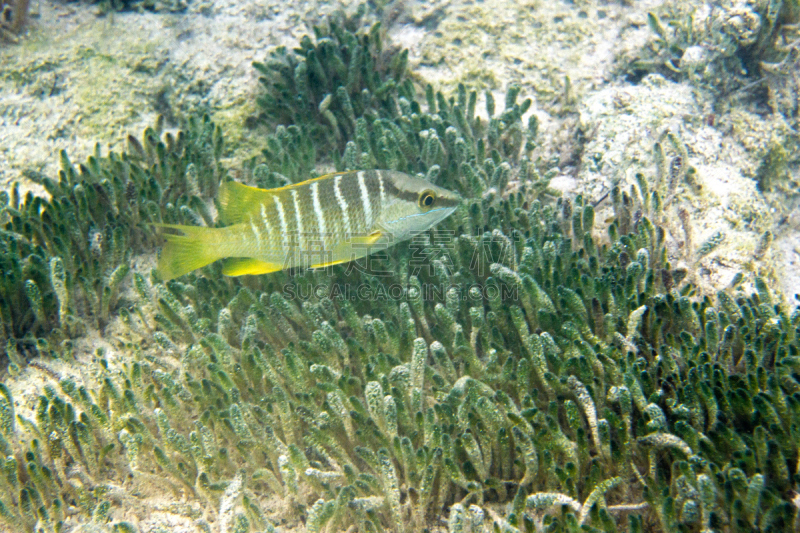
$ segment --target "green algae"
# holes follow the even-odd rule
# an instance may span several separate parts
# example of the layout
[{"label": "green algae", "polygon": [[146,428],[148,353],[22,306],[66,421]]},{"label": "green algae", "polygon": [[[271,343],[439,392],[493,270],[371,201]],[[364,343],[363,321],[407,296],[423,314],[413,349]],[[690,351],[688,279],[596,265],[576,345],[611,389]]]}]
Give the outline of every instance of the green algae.
[{"label": "green algae", "polygon": [[788,176],[787,169],[787,163],[788,155],[786,149],[778,142],[771,143],[763,160],[757,171],[756,177],[761,190],[766,191],[772,190],[780,181],[786,181]]},{"label": "green algae", "polygon": [[[0,246],[5,273],[2,286],[2,341],[4,353],[15,354],[12,363],[15,368],[27,354],[44,354],[57,349],[56,344],[80,334],[86,321],[103,330],[118,302],[119,288],[129,272],[132,254],[151,250],[155,244],[155,233],[150,223],[167,220],[186,221],[201,217],[195,211],[205,214],[205,207],[195,194],[214,194],[221,172],[215,161],[220,155],[220,133],[207,119],[198,123],[193,121],[188,132],[158,140],[158,129],[146,130],[143,142],[130,138],[131,153],[102,155],[99,145],[85,164],[74,167],[65,152],[61,152],[61,168],[58,181],[31,172],[28,177],[40,183],[50,195],[49,199],[28,195],[20,199],[19,186],[15,185],[10,196],[3,192],[4,230]],[[33,306],[25,305],[25,297]]]}]

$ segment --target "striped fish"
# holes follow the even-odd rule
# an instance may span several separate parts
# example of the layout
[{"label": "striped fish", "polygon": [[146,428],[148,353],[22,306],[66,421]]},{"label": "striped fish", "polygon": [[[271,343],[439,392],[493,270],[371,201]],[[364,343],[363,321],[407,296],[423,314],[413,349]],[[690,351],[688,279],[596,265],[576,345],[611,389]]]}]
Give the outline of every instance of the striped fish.
[{"label": "striped fish", "polygon": [[220,219],[226,227],[216,228],[163,224],[157,226],[180,232],[165,234],[166,243],[159,256],[158,269],[165,280],[172,279],[224,258],[223,273],[230,276],[268,273],[295,267],[318,268],[362,258],[377,247],[385,248],[430,228],[451,214],[461,202],[459,195],[423,180],[395,171],[369,170],[331,174],[277,189],[259,189],[231,181],[222,184],[219,191],[218,204]]}]

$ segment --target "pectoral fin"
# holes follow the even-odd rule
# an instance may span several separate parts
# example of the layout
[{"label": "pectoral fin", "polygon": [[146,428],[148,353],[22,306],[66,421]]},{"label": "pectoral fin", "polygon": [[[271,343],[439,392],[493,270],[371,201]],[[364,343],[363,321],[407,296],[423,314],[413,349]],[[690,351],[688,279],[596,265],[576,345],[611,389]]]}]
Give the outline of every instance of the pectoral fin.
[{"label": "pectoral fin", "polygon": [[352,260],[349,256],[348,258],[333,260],[329,262],[312,265],[309,266],[310,269],[321,269],[326,267],[344,263],[348,262]]},{"label": "pectoral fin", "polygon": [[250,258],[230,258],[225,260],[224,266],[222,271],[224,275],[230,276],[253,275],[265,274],[282,270],[284,265],[277,263],[266,262]]},{"label": "pectoral fin", "polygon": [[377,243],[384,235],[383,231],[377,230],[365,236],[353,237],[350,239],[350,243],[354,245],[365,246],[371,246]]}]

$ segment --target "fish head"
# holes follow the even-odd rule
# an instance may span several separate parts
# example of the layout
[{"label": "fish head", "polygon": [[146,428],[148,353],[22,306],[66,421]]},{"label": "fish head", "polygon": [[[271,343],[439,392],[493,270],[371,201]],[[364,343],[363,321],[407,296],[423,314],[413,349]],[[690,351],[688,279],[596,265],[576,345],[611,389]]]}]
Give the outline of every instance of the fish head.
[{"label": "fish head", "polygon": [[427,180],[392,171],[381,171],[381,175],[384,180],[384,190],[387,200],[375,222],[376,228],[389,233],[395,242],[405,240],[420,232],[426,231],[452,214],[462,202],[461,196],[454,192],[432,184]]}]

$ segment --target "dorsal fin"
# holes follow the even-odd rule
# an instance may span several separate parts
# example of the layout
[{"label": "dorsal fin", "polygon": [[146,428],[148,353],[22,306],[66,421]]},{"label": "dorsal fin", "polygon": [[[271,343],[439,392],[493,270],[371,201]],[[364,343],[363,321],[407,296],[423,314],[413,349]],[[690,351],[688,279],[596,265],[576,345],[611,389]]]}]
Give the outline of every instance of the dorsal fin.
[{"label": "dorsal fin", "polygon": [[248,221],[251,215],[260,216],[261,205],[270,200],[272,196],[280,192],[303,186],[312,182],[330,178],[340,174],[345,174],[349,172],[339,172],[324,175],[294,184],[272,189],[264,189],[248,186],[238,182],[232,181],[223,182],[220,186],[217,200],[220,220],[225,226]]},{"label": "dorsal fin", "polygon": [[248,221],[251,214],[258,215],[262,205],[265,201],[269,200],[277,189],[262,189],[245,185],[234,181],[228,181],[221,184],[218,194],[218,207],[219,217],[223,224],[230,225]]}]

